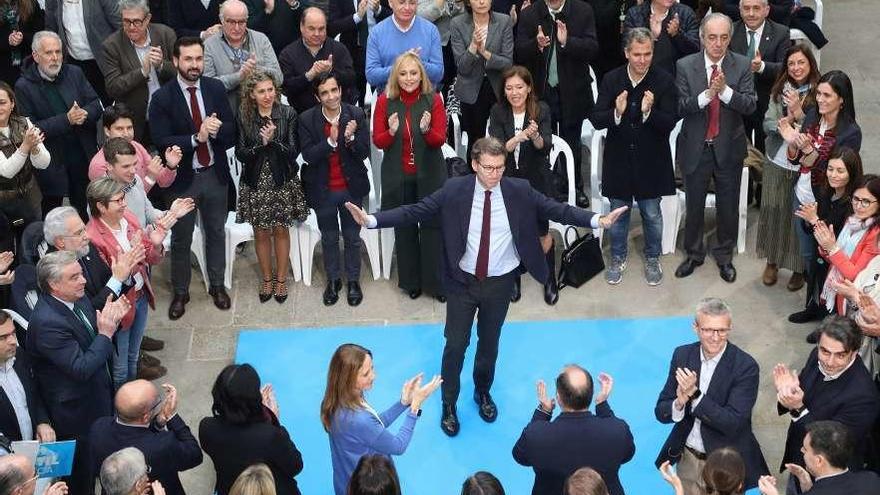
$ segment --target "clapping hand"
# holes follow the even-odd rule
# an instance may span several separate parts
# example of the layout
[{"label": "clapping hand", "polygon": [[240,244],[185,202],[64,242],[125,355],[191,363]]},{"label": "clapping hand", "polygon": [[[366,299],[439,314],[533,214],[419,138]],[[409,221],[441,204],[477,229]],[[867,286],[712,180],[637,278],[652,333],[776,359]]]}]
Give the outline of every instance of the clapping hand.
[{"label": "clapping hand", "polygon": [[112,301],[113,296],[109,294],[102,310],[96,310],[96,314],[97,332],[111,339],[116,332],[118,328],[119,323],[130,309],[131,305],[127,298],[123,296],[118,297],[116,301]]},{"label": "clapping hand", "polygon": [[339,133],[339,124],[338,119],[332,122],[330,127],[330,131],[329,138],[334,145],[338,143]]},{"label": "clapping hand", "polygon": [[812,478],[808,471],[802,466],[792,463],[786,463],[785,467],[789,472],[793,476],[798,480],[800,487],[801,493],[806,493],[812,488],[813,484]]},{"label": "clapping hand", "polygon": [[560,20],[556,20],[557,32],[557,40],[560,45],[563,46],[567,43],[567,28],[565,23]]},{"label": "clapping hand", "polygon": [[841,295],[852,302],[858,304],[861,292],[853,282],[842,278],[841,280],[833,283],[833,285],[838,294]]},{"label": "clapping hand", "polygon": [[68,122],[72,125],[82,125],[85,121],[88,115],[87,111],[79,107],[77,101],[74,101],[70,109],[68,110],[67,115]]},{"label": "clapping hand", "polygon": [[814,236],[817,242],[822,249],[829,253],[831,253],[837,248],[836,239],[833,229],[833,225],[831,226],[827,225],[824,221],[818,220],[814,227]]},{"label": "clapping hand", "polygon": [[683,409],[685,404],[689,401],[691,396],[697,391],[698,374],[697,373],[687,368],[677,368],[675,372],[676,376],[677,386],[676,393],[678,405]]},{"label": "clapping hand", "polygon": [[423,402],[435,391],[439,388],[442,382],[440,375],[435,375],[426,385],[421,385],[423,375],[419,374],[414,384],[411,396],[412,400],[410,404],[410,408],[411,412],[416,413],[420,410]]},{"label": "clapping hand", "polygon": [[612,391],[614,382],[612,376],[604,372],[600,372],[598,376],[599,381],[601,386],[599,394],[596,396],[595,403],[597,406],[602,403],[607,401]]},{"label": "clapping hand", "polygon": [[667,25],[667,32],[672,39],[679,34],[680,28],[680,21],[679,17],[677,13],[675,13],[672,18]]},{"label": "clapping hand", "polygon": [[182,150],[178,145],[174,145],[167,148],[164,153],[165,160],[166,164],[169,168],[174,169],[178,166],[182,158],[183,154]]},{"label": "clapping hand", "polygon": [[420,119],[419,126],[422,133],[426,133],[430,130],[431,124],[431,113],[428,111],[424,111]]},{"label": "clapping hand", "polygon": [[150,160],[147,165],[147,176],[153,178],[151,179],[156,180],[161,173],[163,169],[163,165],[161,157],[157,156],[152,156]]},{"label": "clapping hand", "polygon": [[536,37],[537,47],[538,45],[539,52],[543,52],[544,49],[550,45],[551,39],[547,36],[544,33],[540,24],[538,30]]},{"label": "clapping hand", "polygon": [[400,121],[397,113],[394,113],[389,116],[387,120],[388,126],[389,131],[392,136],[396,134],[398,130]]},{"label": "clapping hand", "polygon": [[784,140],[788,143],[793,144],[799,135],[800,135],[793,125],[793,119],[791,115],[780,118],[777,122],[777,129]]},{"label": "clapping hand", "polygon": [[415,57],[420,57],[421,52],[422,48],[420,46],[418,47],[408,49],[405,53],[407,53],[417,56]]},{"label": "clapping hand", "polygon": [[542,380],[538,380],[536,384],[536,391],[539,404],[541,410],[548,414],[552,414],[555,407],[555,399],[548,398],[546,390],[546,383]]},{"label": "clapping hand", "polygon": [[774,385],[777,391],[777,401],[784,407],[788,409],[798,409],[803,406],[803,397],[804,393],[799,384],[799,379],[793,370],[782,364],[777,364],[773,370]]},{"label": "clapping hand", "polygon": [[652,11],[650,15],[649,24],[652,35],[655,40],[659,38],[661,34],[662,30],[662,23],[665,17],[658,14],[656,14]]},{"label": "clapping hand", "polygon": [[615,99],[615,112],[617,117],[619,118],[623,116],[627,107],[628,91],[624,89]]},{"label": "clapping hand", "polygon": [[181,218],[191,212],[195,207],[195,203],[193,198],[183,197],[174,200],[171,205],[168,212],[174,215],[175,220]]},{"label": "clapping hand", "polygon": [[207,131],[210,136],[216,138],[217,134],[223,123],[218,117],[216,113],[212,113],[206,121],[208,123],[207,127]]},{"label": "clapping hand", "polygon": [[539,135],[539,130],[538,125],[535,121],[530,119],[528,126],[521,132],[524,132],[527,139],[533,139]]},{"label": "clapping hand", "polygon": [[262,141],[263,145],[266,145],[273,140],[274,136],[275,136],[276,126],[273,121],[269,121],[269,122],[262,126],[260,130],[260,134]]},{"label": "clapping hand", "polygon": [[641,103],[641,112],[646,115],[652,109],[654,102],[655,97],[652,91],[648,90],[643,95]]},{"label": "clapping hand", "polygon": [[762,495],[779,495],[776,485],[777,481],[775,477],[768,475],[764,475],[759,478],[758,483],[758,488],[761,494]]},{"label": "clapping hand", "polygon": [[[126,252],[118,250],[116,256],[110,255],[110,265],[113,278],[122,283],[129,279],[133,270],[145,257],[145,253],[138,234],[135,234],[131,242],[132,249]],[[134,241],[137,237],[137,242]]]},{"label": "clapping hand", "polygon": [[159,427],[164,427],[171,418],[177,413],[178,405],[178,399],[176,387],[168,383],[163,383],[162,388],[165,395],[163,400],[161,409],[156,419]]},{"label": "clapping hand", "polygon": [[362,227],[366,225],[367,221],[368,214],[364,210],[358,206],[350,202],[346,202],[345,205],[346,208],[351,214],[356,223]]},{"label": "clapping hand", "polygon": [[21,44],[23,40],[24,36],[22,32],[18,30],[14,30],[10,32],[8,38],[8,42],[11,47],[15,47]]},{"label": "clapping hand", "polygon": [[255,55],[251,54],[241,65],[239,72],[242,79],[246,78],[256,69],[257,65],[257,61]]},{"label": "clapping hand", "polygon": [[37,146],[43,142],[45,137],[42,131],[33,125],[26,130],[21,146],[22,151],[26,154],[34,152]]},{"label": "clapping hand", "polygon": [[147,57],[150,61],[151,67],[160,67],[163,62],[163,55],[162,48],[158,46],[151,46]]},{"label": "clapping hand", "polygon": [[872,325],[880,321],[880,307],[873,298],[864,292],[860,292],[858,302],[861,318],[864,323]]},{"label": "clapping hand", "polygon": [[610,226],[614,224],[623,213],[628,210],[629,206],[622,206],[613,210],[606,215],[600,216],[599,221],[599,226],[604,229],[610,228]]},{"label": "clapping hand", "polygon": [[272,412],[280,421],[280,411],[275,394],[274,389],[271,384],[265,384],[261,389],[262,404]]},{"label": "clapping hand", "polygon": [[0,254],[0,273],[4,273],[8,270],[12,263],[14,259],[14,254],[10,251],[6,251],[1,253]]},{"label": "clapping hand", "polygon": [[420,382],[423,376],[423,373],[420,373],[404,382],[401,392],[401,397],[400,401],[402,405],[408,406],[412,403],[413,393],[416,387],[417,382],[421,383]]},{"label": "clapping hand", "polygon": [[357,121],[353,119],[346,124],[344,132],[344,136],[346,143],[354,139],[355,134],[357,130]]},{"label": "clapping hand", "polygon": [[788,114],[796,118],[799,118],[803,116],[802,103],[799,92],[796,90],[790,89],[792,90],[784,91],[782,98],[788,110]]},{"label": "clapping hand", "polygon": [[794,212],[795,215],[811,225],[816,224],[819,219],[817,211],[817,205],[816,201],[811,203],[801,204],[798,209],[798,210]]},{"label": "clapping hand", "polygon": [[368,5],[368,0],[360,0],[357,5],[356,12],[361,21],[365,20],[366,13]]},{"label": "clapping hand", "polygon": [[[64,481],[60,481],[54,483],[46,488],[42,495],[67,495],[69,490],[68,487]],[[153,495],[157,495],[154,491]],[[164,491],[163,493],[160,495],[164,495]]]},{"label": "clapping hand", "polygon": [[726,85],[726,79],[724,74],[722,70],[719,65],[715,77],[711,80],[709,88],[713,98],[723,92]]},{"label": "clapping hand", "polygon": [[751,71],[754,73],[758,72],[761,68],[762,64],[762,58],[760,52],[760,50],[756,48],[755,55],[751,62]]},{"label": "clapping hand", "polygon": [[160,481],[156,480],[149,483],[150,488],[153,495],[167,495]]},{"label": "clapping hand", "polygon": [[664,480],[672,486],[676,495],[683,495],[684,493],[682,481],[673,470],[669,460],[662,462],[659,470]]}]

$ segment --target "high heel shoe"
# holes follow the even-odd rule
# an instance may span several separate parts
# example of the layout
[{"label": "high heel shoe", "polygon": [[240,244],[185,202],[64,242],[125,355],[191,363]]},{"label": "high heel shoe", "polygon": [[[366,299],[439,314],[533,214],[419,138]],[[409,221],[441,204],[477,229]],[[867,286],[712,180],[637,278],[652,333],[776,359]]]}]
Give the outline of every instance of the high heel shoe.
[{"label": "high heel shoe", "polygon": [[285,302],[288,297],[288,288],[286,284],[286,279],[282,280],[277,280],[275,285],[274,296],[275,300],[279,303]]},{"label": "high heel shoe", "polygon": [[258,293],[258,296],[261,303],[264,303],[271,299],[275,288],[275,282],[274,277],[270,279],[263,279],[261,287]]}]

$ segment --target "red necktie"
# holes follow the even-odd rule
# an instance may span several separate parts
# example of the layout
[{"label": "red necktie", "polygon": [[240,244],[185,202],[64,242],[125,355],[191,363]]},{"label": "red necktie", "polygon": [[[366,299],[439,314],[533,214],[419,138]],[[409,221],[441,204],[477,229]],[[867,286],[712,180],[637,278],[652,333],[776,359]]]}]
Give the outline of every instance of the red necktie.
[{"label": "red necktie", "polygon": [[491,195],[491,191],[484,191],[484,198],[482,222],[481,233],[475,271],[476,278],[481,281],[487,278],[490,241]]},{"label": "red necktie", "polygon": [[[710,102],[708,106],[708,122],[705,137],[707,141],[713,140],[718,136],[720,127],[720,107],[721,103],[718,95],[716,95]],[[718,73],[718,68],[717,64],[712,64],[712,71],[710,79],[710,85],[713,79],[714,80]]]},{"label": "red necktie", "polygon": [[[202,122],[202,117],[196,94],[196,87],[188,87],[187,89],[190,94],[190,103],[193,122],[197,132],[201,128]],[[204,167],[210,166],[210,154],[208,149],[207,142],[203,143],[197,142],[196,152],[199,163]]]}]

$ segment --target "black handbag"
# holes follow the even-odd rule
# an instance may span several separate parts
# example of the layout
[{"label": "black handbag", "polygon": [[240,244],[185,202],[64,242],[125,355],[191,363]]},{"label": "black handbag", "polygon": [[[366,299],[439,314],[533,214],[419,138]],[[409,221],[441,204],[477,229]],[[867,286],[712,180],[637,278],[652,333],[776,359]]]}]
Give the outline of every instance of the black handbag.
[{"label": "black handbag", "polygon": [[[577,288],[604,270],[605,266],[600,245],[599,239],[589,232],[582,237],[574,226],[568,226],[565,231],[564,240],[566,247],[562,255],[558,279],[558,289],[568,286]],[[568,234],[570,229],[575,232],[576,238],[572,243],[568,243]]]}]

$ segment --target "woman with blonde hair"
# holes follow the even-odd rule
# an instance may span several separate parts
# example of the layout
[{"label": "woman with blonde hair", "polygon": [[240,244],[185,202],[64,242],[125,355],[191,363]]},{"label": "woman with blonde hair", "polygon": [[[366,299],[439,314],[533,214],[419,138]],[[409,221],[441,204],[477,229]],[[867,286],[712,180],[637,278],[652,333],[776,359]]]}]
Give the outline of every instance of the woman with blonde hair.
[{"label": "woman with blonde hair", "polygon": [[[421,413],[421,405],[440,385],[442,381],[439,376],[434,376],[427,384],[422,385],[422,372],[403,383],[400,400],[380,414],[366,401],[365,393],[372,388],[375,375],[371,351],[356,344],[344,344],[337,348],[330,361],[325,394],[321,404],[321,421],[329,436],[333,470],[334,491],[336,495],[345,495],[351,476],[363,455],[378,454],[385,456],[404,454],[411,439],[415,424]],[[406,410],[404,423],[395,435],[387,428]]]},{"label": "woman with blonde hair", "polygon": [[[241,85],[238,137],[235,156],[243,165],[241,176],[236,223],[251,223],[254,229],[255,249],[263,281],[257,294],[261,303],[269,300],[273,295],[278,303],[283,303],[288,297],[287,275],[290,246],[289,228],[297,221],[304,221],[308,214],[305,198],[297,173],[298,167],[296,160],[299,153],[297,134],[297,112],[289,106],[280,103],[277,85],[269,73],[259,70],[252,73]],[[277,272],[273,275],[272,248],[273,240]]]},{"label": "woman with blonde hair", "polygon": [[271,471],[266,464],[260,463],[251,466],[244,470],[237,478],[230,490],[229,495],[276,495],[275,481]]},{"label": "woman with blonde hair", "polygon": [[[447,171],[441,148],[446,139],[446,114],[442,99],[434,91],[425,69],[417,55],[411,52],[405,52],[397,58],[391,70],[386,89],[377,99],[373,117],[373,143],[385,152],[381,167],[381,209],[385,210],[417,202],[440,188],[447,178]],[[399,285],[413,299],[417,298],[425,291],[445,303],[438,275],[442,243],[438,220],[434,220],[415,226],[395,228],[395,246],[397,258]]]}]

